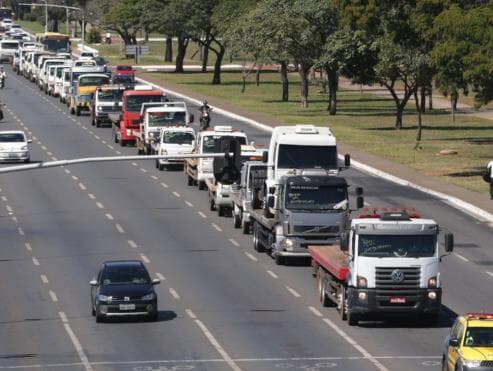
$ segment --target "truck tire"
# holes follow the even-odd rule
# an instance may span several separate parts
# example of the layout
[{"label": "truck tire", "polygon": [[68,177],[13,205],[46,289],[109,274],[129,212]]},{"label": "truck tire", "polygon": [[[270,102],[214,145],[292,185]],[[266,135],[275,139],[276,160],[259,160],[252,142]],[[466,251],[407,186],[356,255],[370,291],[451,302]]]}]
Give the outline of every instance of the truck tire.
[{"label": "truck tire", "polygon": [[201,181],[199,181],[198,184],[198,189],[200,190],[204,190],[206,187],[205,182]]},{"label": "truck tire", "polygon": [[321,282],[321,288],[320,299],[322,306],[323,307],[327,307],[331,306],[331,300],[327,297],[326,288],[326,281],[324,280],[322,275]]},{"label": "truck tire", "polygon": [[91,126],[95,126],[96,124],[95,119],[93,116],[91,119]]},{"label": "truck tire", "polygon": [[193,186],[194,180],[193,182],[193,178],[189,175],[187,175],[187,185],[189,186]]},{"label": "truck tire", "polygon": [[245,234],[249,234],[250,232],[250,222],[246,221],[244,221],[243,224],[242,229],[242,233]]},{"label": "truck tire", "polygon": [[273,218],[274,215],[270,212],[269,207],[267,204],[267,202],[264,202],[264,209],[263,207],[264,212],[264,216],[267,218]]},{"label": "truck tire", "polygon": [[101,127],[101,123],[100,120],[96,119],[95,120],[95,125],[98,129],[99,128]]},{"label": "truck tire", "polygon": [[223,206],[218,206],[217,209],[219,218],[220,217],[224,217],[226,213],[226,208]]},{"label": "truck tire", "polygon": [[338,295],[338,308],[341,319],[343,321],[347,320],[347,312],[346,295],[346,291],[344,287],[342,287],[339,292]]},{"label": "truck tire", "polygon": [[237,215],[233,210],[233,222],[234,228],[239,229],[241,226],[241,219],[239,215]]},{"label": "truck tire", "polygon": [[253,244],[254,250],[260,253],[265,251],[264,247],[261,242],[260,239],[260,227],[257,222],[254,222],[253,227]]},{"label": "truck tire", "polygon": [[360,316],[358,314],[354,314],[354,313],[349,312],[347,313],[347,317],[348,325],[351,326],[357,326],[359,323]]},{"label": "truck tire", "polygon": [[283,265],[285,264],[284,257],[280,255],[276,254],[275,257],[275,261],[276,265]]},{"label": "truck tire", "polygon": [[80,116],[81,115],[81,111],[80,107],[76,107],[76,116]]},{"label": "truck tire", "polygon": [[70,106],[69,111],[70,109],[70,114],[73,115],[75,114],[75,112],[74,108]]},{"label": "truck tire", "polygon": [[159,164],[158,167],[159,171],[162,171],[166,169],[166,165],[162,164]]}]

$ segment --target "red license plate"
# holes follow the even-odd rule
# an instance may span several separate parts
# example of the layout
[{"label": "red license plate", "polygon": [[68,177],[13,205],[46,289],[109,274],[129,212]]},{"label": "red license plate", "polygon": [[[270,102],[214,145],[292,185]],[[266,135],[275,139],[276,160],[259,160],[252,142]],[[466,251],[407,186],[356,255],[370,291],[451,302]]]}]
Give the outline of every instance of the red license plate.
[{"label": "red license plate", "polygon": [[404,297],[391,297],[390,299],[390,303],[395,304],[402,304],[406,303],[406,298]]}]

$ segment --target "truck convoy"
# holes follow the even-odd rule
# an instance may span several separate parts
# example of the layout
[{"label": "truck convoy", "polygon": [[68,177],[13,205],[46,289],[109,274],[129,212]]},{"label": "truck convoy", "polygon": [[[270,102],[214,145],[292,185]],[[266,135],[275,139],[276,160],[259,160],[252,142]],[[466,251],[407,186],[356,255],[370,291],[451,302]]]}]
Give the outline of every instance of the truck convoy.
[{"label": "truck convoy", "polygon": [[[195,132],[193,128],[185,126],[180,126],[176,127],[170,126],[162,129],[157,142],[153,147],[152,153],[163,155],[173,155],[178,154],[180,155],[191,154],[194,148],[194,144],[196,139]],[[156,162],[156,167],[161,171],[171,166],[183,166],[185,160],[177,159],[158,159]]]},{"label": "truck convoy", "polygon": [[120,115],[122,108],[122,97],[125,87],[121,85],[108,85],[97,86],[91,105],[91,125],[98,127],[105,123],[111,123],[108,115],[113,114]]},{"label": "truck convoy", "polygon": [[70,113],[80,116],[82,110],[90,111],[91,103],[92,99],[98,85],[99,86],[104,85],[109,83],[109,76],[101,73],[85,73],[80,75],[75,80],[72,75],[72,82],[69,106]]},{"label": "truck convoy", "polygon": [[[357,325],[360,319],[380,314],[398,314],[403,315],[418,314],[425,315],[432,323],[438,319],[440,311],[442,293],[439,266],[441,259],[438,240],[440,228],[434,220],[422,218],[405,210],[382,209],[379,214],[375,211],[353,219],[349,229],[341,235],[340,242],[324,246],[309,246],[314,274],[317,281],[317,290],[323,306],[328,306],[331,302],[336,305],[342,319],[347,320],[350,326]],[[450,253],[453,249],[453,235],[445,232],[444,239],[445,252]]]}]

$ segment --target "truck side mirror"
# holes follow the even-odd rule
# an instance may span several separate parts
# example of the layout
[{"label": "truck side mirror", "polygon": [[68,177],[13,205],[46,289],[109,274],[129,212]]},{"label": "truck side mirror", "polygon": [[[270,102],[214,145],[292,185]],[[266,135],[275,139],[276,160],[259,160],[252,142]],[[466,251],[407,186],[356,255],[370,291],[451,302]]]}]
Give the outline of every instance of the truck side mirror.
[{"label": "truck side mirror", "polygon": [[444,237],[444,248],[447,253],[451,253],[453,251],[454,245],[454,235],[451,233],[446,233]]},{"label": "truck side mirror", "polygon": [[344,159],[345,167],[350,167],[350,163],[351,161],[350,156],[349,154],[345,154]]},{"label": "truck side mirror", "polygon": [[349,236],[347,232],[342,232],[340,235],[340,247],[341,251],[347,252],[349,249]]},{"label": "truck side mirror", "polygon": [[360,209],[364,207],[364,200],[363,196],[358,196],[357,199],[357,209]]},{"label": "truck side mirror", "polygon": [[189,119],[190,123],[193,123],[194,121],[194,114],[190,114]]},{"label": "truck side mirror", "polygon": [[275,197],[271,195],[272,196],[268,196],[268,201],[267,199],[268,207],[270,208],[274,208],[275,204]]},{"label": "truck side mirror", "polygon": [[452,347],[458,347],[459,345],[459,340],[455,338],[451,338],[450,340],[449,338],[449,342],[448,345]]},{"label": "truck side mirror", "polygon": [[265,150],[262,154],[262,161],[265,163],[269,162],[268,161],[268,152],[266,151]]}]

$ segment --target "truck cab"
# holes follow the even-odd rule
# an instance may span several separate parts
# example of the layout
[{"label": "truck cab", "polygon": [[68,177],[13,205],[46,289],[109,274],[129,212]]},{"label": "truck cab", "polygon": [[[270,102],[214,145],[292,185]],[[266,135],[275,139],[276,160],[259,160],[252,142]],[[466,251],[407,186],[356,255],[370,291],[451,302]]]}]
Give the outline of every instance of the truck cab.
[{"label": "truck cab", "polygon": [[79,116],[83,110],[89,111],[91,106],[92,99],[97,87],[109,83],[109,76],[101,73],[89,73],[85,74],[81,74],[76,80],[72,80],[72,92],[70,98],[70,113]]},{"label": "truck cab", "polygon": [[[169,126],[161,129],[161,132],[157,138],[158,142],[153,148],[152,152],[161,155],[180,155],[191,154],[193,150],[196,137],[194,129],[187,126]],[[156,159],[156,167],[161,171],[170,166],[176,165],[183,166],[184,160],[182,159]]]},{"label": "truck cab", "polygon": [[48,89],[48,83],[50,68],[52,66],[65,64],[66,60],[65,59],[61,59],[55,58],[57,59],[48,59],[44,60],[39,70],[38,77],[38,82],[39,88],[45,92],[47,95]]},{"label": "truck cab", "polygon": [[101,127],[103,123],[111,123],[109,116],[111,114],[120,114],[122,109],[122,98],[125,87],[121,85],[108,84],[108,85],[97,86],[94,96],[94,98],[91,103],[91,122],[93,126]]},{"label": "truck cab", "polygon": [[[58,65],[53,68],[55,68],[54,75],[54,80],[53,85],[51,91],[49,85],[49,92],[47,92],[55,97],[60,97],[63,88],[64,70],[67,69],[69,70],[71,66],[70,61],[65,61],[67,62],[63,65]],[[50,85],[50,81],[49,84]]]}]

